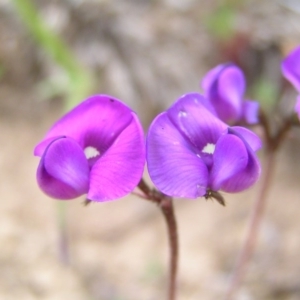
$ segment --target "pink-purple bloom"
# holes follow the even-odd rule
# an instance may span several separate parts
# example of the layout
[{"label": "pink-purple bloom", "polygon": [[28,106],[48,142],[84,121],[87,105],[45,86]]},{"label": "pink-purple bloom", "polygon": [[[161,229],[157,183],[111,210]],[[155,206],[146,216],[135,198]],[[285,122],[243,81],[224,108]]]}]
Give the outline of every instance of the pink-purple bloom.
[{"label": "pink-purple bloom", "polygon": [[239,192],[248,188],[256,182],[260,174],[260,164],[255,153],[261,146],[261,141],[258,136],[248,129],[238,126],[230,127],[218,118],[215,111],[210,102],[198,93],[191,93],[182,96],[166,111],[157,116],[150,126],[147,139],[146,151],[148,170],[151,178],[156,187],[167,195],[177,197],[195,198],[207,195],[209,191]]},{"label": "pink-purple bloom", "polygon": [[55,123],[40,143],[35,147],[34,154],[41,157],[37,172],[37,180],[40,187],[47,195],[57,199],[72,199],[87,193],[87,199],[95,201],[107,201],[122,197],[132,191],[137,185],[142,176],[145,162],[145,155],[144,134],[140,123],[135,113],[128,107],[117,99],[107,95],[97,95],[89,98],[80,104]]},{"label": "pink-purple bloom", "polygon": [[282,65],[282,72],[285,78],[290,81],[295,88],[299,94],[297,98],[296,107],[295,105],[295,110],[298,114],[298,115],[300,119],[300,47],[298,47],[295,49],[283,60]]},{"label": "pink-purple bloom", "polygon": [[206,74],[201,83],[205,96],[211,103],[220,119],[229,124],[235,124],[242,121],[251,124],[258,123],[259,103],[255,101],[245,100],[244,97],[246,85],[244,74],[240,68],[233,64],[229,63],[219,65],[212,69]]}]

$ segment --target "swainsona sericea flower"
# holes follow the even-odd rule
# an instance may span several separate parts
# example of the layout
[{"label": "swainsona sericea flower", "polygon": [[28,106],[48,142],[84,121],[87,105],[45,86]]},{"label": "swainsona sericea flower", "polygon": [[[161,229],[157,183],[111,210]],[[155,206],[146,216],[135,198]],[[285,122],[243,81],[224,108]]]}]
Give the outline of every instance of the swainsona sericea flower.
[{"label": "swainsona sericea flower", "polygon": [[249,124],[253,124],[258,123],[259,103],[256,101],[245,100],[244,97],[246,84],[244,75],[241,69],[232,63],[228,63],[219,65],[212,69],[206,74],[201,83],[205,96],[211,103],[220,119],[229,124],[234,124],[238,122],[243,121]]},{"label": "swainsona sericea flower", "polygon": [[297,113],[300,120],[300,46],[299,46],[290,53],[283,61],[281,66],[284,77],[290,81],[293,85],[299,94],[297,98],[297,101],[295,106],[295,110]]},{"label": "swainsona sericea flower", "polygon": [[37,172],[37,180],[40,187],[47,195],[57,199],[71,199],[87,193],[88,200],[101,201],[106,201],[122,197],[132,191],[137,185],[142,176],[145,162],[145,144],[143,130],[135,113],[128,107],[117,99],[107,95],[96,95],[87,99],[65,115],[53,125],[42,141],[35,147],[34,154],[41,157]]},{"label": "swainsona sericea flower", "polygon": [[147,139],[146,152],[148,171],[153,182],[158,189],[167,195],[177,197],[195,198],[207,195],[211,191],[239,192],[248,188],[256,182],[260,174],[260,164],[255,153],[261,146],[261,141],[258,136],[248,129],[237,126],[231,128],[217,117],[213,107],[204,97],[197,93],[191,93],[182,96],[166,111],[157,116],[150,126]]}]

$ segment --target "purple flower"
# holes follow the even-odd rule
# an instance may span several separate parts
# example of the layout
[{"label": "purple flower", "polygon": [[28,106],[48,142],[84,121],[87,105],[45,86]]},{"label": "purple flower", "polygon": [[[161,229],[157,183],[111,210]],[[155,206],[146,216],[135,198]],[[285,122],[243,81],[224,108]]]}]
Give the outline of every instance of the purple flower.
[{"label": "purple flower", "polygon": [[[300,47],[298,47],[295,49],[283,60],[281,68],[284,77],[291,82],[299,94],[300,94]],[[299,95],[296,103],[295,110],[298,114],[298,115],[300,119],[300,95]]]},{"label": "purple flower", "polygon": [[35,147],[34,154],[41,157],[37,172],[37,180],[40,187],[47,195],[59,199],[71,199],[87,193],[87,199],[97,201],[106,201],[122,197],[132,191],[137,185],[142,176],[145,160],[145,151],[143,130],[135,113],[129,108],[118,100],[106,95],[97,95],[89,98],[80,104],[54,124],[43,140]]},{"label": "purple flower", "polygon": [[166,111],[157,116],[150,126],[147,141],[147,161],[150,177],[157,188],[167,195],[177,197],[197,198],[205,195],[210,191],[222,191],[235,193],[246,189],[256,182],[260,174],[260,165],[255,153],[261,146],[261,141],[254,133],[244,127],[229,127],[217,117],[210,103],[202,96],[196,93],[191,93],[183,96]]},{"label": "purple flower", "polygon": [[205,96],[211,103],[215,109],[217,114],[220,119],[229,124],[233,124],[240,121],[244,121],[249,124],[253,124],[258,123],[259,103],[255,101],[244,100],[245,86],[246,85],[244,75],[240,68],[232,64],[222,64],[214,68],[208,72],[202,81],[202,86]]}]

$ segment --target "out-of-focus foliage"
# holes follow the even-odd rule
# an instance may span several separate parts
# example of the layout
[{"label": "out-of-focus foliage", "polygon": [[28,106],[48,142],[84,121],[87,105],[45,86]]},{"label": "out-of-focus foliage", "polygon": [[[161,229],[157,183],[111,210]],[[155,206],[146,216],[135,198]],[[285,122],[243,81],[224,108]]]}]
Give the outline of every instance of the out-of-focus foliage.
[{"label": "out-of-focus foliage", "polygon": [[207,27],[211,32],[215,36],[220,39],[225,40],[229,39],[233,35],[235,30],[234,23],[235,15],[235,11],[233,7],[226,5],[222,5],[212,14],[207,18],[205,23]]},{"label": "out-of-focus foliage", "polygon": [[36,9],[30,0],[13,0],[16,9],[21,18],[36,41],[52,58],[63,70],[65,76],[54,81],[47,81],[42,83],[42,88],[47,96],[51,96],[59,94],[64,94],[66,97],[66,105],[67,109],[71,108],[87,96],[91,92],[93,84],[91,75],[78,62],[76,58],[65,43],[63,42],[61,38],[48,28],[39,15]]},{"label": "out-of-focus foliage", "polygon": [[266,78],[262,77],[253,85],[252,90],[252,98],[259,101],[263,110],[268,111],[272,110],[278,99],[278,87],[276,86],[269,80]]}]

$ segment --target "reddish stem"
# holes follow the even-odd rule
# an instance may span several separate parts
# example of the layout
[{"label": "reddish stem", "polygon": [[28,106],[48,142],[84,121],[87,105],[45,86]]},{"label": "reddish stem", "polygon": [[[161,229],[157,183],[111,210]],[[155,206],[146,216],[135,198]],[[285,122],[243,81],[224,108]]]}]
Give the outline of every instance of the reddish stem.
[{"label": "reddish stem", "polygon": [[252,256],[257,238],[258,232],[262,218],[266,203],[267,195],[274,172],[275,158],[275,152],[269,152],[267,158],[264,176],[263,176],[261,189],[258,197],[254,205],[246,238],[239,255],[235,269],[234,269],[232,278],[229,289],[225,297],[226,300],[230,300],[239,287],[245,275],[248,264],[251,257]]},{"label": "reddish stem", "polygon": [[159,207],[160,207],[166,221],[167,228],[168,232],[170,253],[169,277],[168,300],[176,300],[176,283],[178,263],[178,239],[177,224],[173,206],[172,198],[166,196],[160,192],[156,190],[149,187],[142,178],[138,186],[140,190],[144,193],[145,197],[142,198],[152,202],[157,203]]},{"label": "reddish stem", "polygon": [[166,221],[168,231],[170,251],[170,259],[169,282],[169,295],[168,300],[176,300],[176,282],[178,262],[178,244],[177,225],[173,207],[172,198],[164,198],[161,203],[160,206]]},{"label": "reddish stem", "polygon": [[231,300],[241,283],[245,275],[248,264],[251,257],[252,256],[257,238],[259,228],[267,200],[267,195],[274,172],[276,150],[278,150],[283,140],[292,126],[294,125],[294,115],[284,121],[282,125],[278,130],[276,134],[272,135],[269,124],[268,119],[264,113],[260,110],[260,123],[265,131],[266,153],[267,160],[266,163],[265,172],[263,176],[261,189],[254,206],[250,220],[248,232],[237,261],[229,288],[225,296],[225,300]]}]

